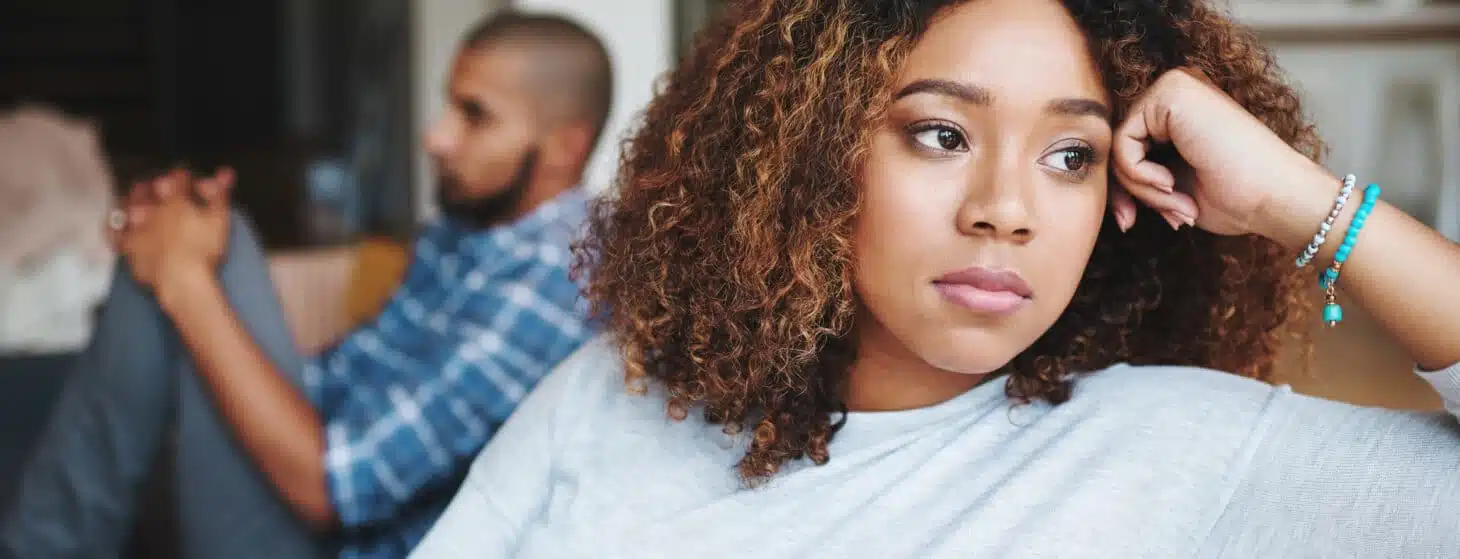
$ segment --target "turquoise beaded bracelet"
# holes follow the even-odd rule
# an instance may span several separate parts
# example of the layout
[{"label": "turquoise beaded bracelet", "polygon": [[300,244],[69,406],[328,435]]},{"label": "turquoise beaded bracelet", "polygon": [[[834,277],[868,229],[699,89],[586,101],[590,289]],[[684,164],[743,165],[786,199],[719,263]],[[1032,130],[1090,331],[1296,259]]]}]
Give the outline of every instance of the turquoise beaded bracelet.
[{"label": "turquoise beaded bracelet", "polygon": [[1355,245],[1359,234],[1378,200],[1382,189],[1376,184],[1369,184],[1364,190],[1362,202],[1351,222],[1344,238],[1335,254],[1333,264],[1319,275],[1319,284],[1325,293],[1325,305],[1323,309],[1323,320],[1330,327],[1336,326],[1343,318],[1342,307],[1336,302],[1336,286],[1343,265]]}]

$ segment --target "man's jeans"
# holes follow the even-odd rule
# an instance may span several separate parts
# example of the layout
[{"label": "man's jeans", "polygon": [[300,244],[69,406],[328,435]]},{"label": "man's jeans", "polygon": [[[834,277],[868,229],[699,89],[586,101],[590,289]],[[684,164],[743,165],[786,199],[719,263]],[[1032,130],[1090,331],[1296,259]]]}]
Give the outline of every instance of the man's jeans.
[{"label": "man's jeans", "polygon": [[[119,267],[92,341],[81,358],[25,471],[14,506],[0,527],[0,557],[52,559],[114,557],[121,553],[138,513],[139,494],[158,459],[170,460],[180,528],[179,550],[188,558],[298,558],[319,556],[320,543],[291,511],[272,484],[255,467],[215,407],[175,329],[149,292],[136,283],[124,265]],[[235,215],[230,226],[229,252],[220,271],[222,286],[245,328],[284,374],[298,386],[303,361],[292,341],[260,247],[244,220]],[[168,437],[176,437],[173,445],[163,444]]]}]

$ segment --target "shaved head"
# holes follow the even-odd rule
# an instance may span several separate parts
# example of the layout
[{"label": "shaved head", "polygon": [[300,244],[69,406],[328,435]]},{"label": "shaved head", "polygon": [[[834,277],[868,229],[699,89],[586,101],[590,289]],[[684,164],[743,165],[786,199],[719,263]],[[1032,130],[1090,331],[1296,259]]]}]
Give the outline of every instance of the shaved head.
[{"label": "shaved head", "polygon": [[582,119],[591,124],[595,142],[602,133],[611,108],[613,87],[611,63],[606,49],[598,37],[580,25],[564,17],[548,14],[530,14],[508,10],[481,21],[467,33],[462,42],[462,51],[481,50],[502,46],[521,49],[533,60],[526,85],[541,105],[544,117],[551,120]]},{"label": "shaved head", "polygon": [[444,214],[462,224],[486,228],[515,219],[567,189],[581,185],[582,173],[603,132],[610,109],[613,87],[609,56],[599,39],[581,26],[563,17],[503,11],[481,21],[463,38],[443,90],[447,101],[444,114],[430,126],[422,140],[437,172],[439,205]]}]

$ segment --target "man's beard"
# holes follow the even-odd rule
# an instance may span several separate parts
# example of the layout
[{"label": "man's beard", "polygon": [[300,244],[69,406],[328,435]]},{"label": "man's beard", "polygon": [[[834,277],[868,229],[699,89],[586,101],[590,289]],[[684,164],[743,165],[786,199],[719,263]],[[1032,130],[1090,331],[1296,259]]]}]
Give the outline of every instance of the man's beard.
[{"label": "man's beard", "polygon": [[526,151],[519,166],[506,186],[501,192],[478,198],[472,198],[461,193],[461,185],[452,177],[443,172],[439,179],[436,193],[438,206],[443,214],[463,225],[484,228],[506,221],[516,210],[529,189],[538,152],[534,146]]}]

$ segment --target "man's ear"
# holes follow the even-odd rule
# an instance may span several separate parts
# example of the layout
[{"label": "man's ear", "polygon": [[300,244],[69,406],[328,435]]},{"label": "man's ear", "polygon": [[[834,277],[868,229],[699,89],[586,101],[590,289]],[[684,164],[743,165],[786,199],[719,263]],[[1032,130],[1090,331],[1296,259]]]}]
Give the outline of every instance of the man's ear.
[{"label": "man's ear", "polygon": [[562,168],[574,168],[581,169],[587,165],[587,160],[594,147],[594,134],[591,125],[586,122],[574,120],[565,122],[555,128],[546,140],[542,154],[552,165]]}]

